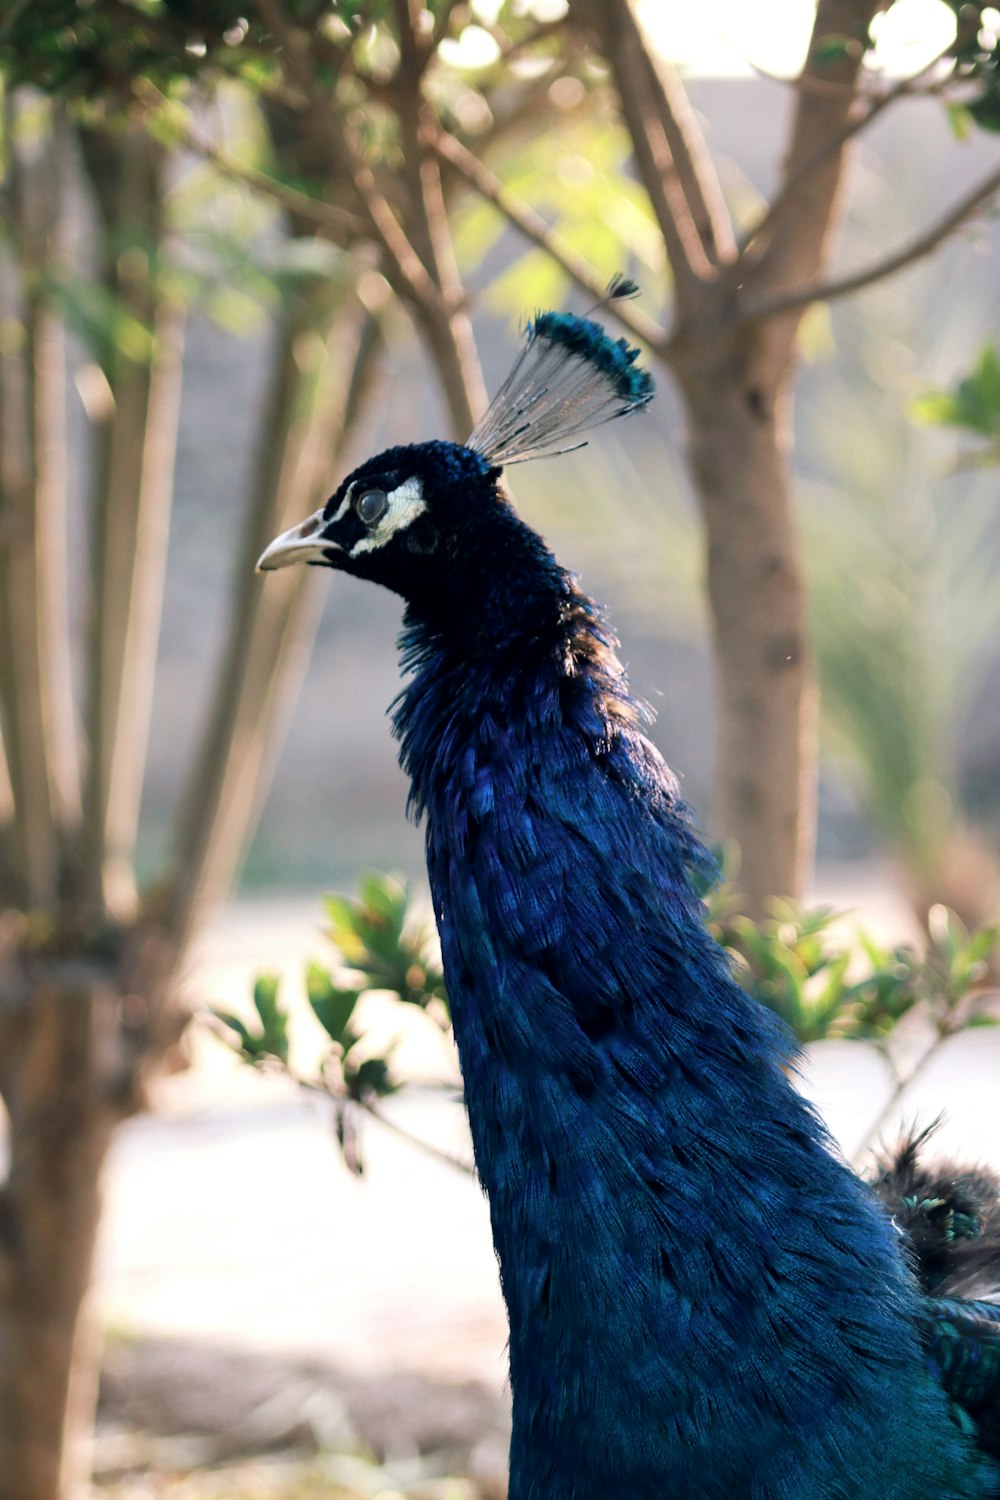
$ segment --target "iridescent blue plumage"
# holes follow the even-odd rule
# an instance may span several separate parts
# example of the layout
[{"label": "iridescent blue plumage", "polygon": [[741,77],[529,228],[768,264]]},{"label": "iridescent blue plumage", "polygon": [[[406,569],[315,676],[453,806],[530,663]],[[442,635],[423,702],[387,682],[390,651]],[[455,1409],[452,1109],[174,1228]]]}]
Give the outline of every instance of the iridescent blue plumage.
[{"label": "iridescent blue plumage", "polygon": [[[876,1197],[837,1157],[819,1121],[788,1080],[792,1041],[774,1016],[743,993],[704,924],[697,879],[709,863],[668,769],[648,739],[599,609],[516,514],[501,488],[498,453],[543,447],[565,435],[568,408],[528,395],[520,376],[501,404],[503,440],[393,448],[354,471],[318,515],[274,544],[261,563],[319,560],[395,589],[407,600],[402,662],[409,676],[394,713],[414,813],[425,817],[428,865],[479,1173],[488,1196],[508,1315],[513,1396],[510,1500],[972,1500],[1000,1493],[997,1471],[979,1447],[983,1411],[995,1409],[993,1313],[924,1295],[905,1259],[903,1238]],[[638,372],[591,323],[546,314],[546,393],[561,380],[554,351],[564,345],[578,384],[601,409],[624,399],[618,385]],[[530,414],[546,409],[541,434]]]}]

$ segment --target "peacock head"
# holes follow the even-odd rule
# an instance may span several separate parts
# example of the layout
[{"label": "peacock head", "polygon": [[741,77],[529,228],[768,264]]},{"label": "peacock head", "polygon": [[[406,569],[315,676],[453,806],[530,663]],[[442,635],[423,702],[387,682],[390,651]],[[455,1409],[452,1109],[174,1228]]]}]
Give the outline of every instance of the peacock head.
[{"label": "peacock head", "polygon": [[258,570],[269,570],[300,562],[324,565],[386,585],[410,600],[447,582],[447,574],[462,567],[463,553],[475,553],[478,535],[507,504],[497,486],[502,471],[469,446],[434,441],[389,449],[363,463],[345,479],[322,508],[272,542],[258,562]]},{"label": "peacock head", "polygon": [[[403,596],[420,613],[434,616],[460,591],[464,608],[495,579],[498,569],[513,572],[542,547],[538,538],[519,520],[501,486],[502,470],[507,464],[566,451],[587,428],[646,407],[654,392],[650,374],[636,365],[638,351],[588,318],[548,311],[527,325],[525,343],[512,369],[465,445],[438,441],[388,449],[353,471],[321,509],[274,540],[258,560],[259,572],[301,562],[331,567],[382,584]],[[632,283],[613,282],[609,299],[634,294]]]}]

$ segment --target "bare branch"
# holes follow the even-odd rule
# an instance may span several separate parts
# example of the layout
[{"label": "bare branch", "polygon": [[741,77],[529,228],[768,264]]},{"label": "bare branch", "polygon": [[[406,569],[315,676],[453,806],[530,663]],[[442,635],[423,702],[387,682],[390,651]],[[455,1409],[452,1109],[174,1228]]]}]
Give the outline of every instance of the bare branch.
[{"label": "bare branch", "polygon": [[439,163],[431,147],[437,130],[433,108],[423,99],[422,82],[428,58],[418,35],[414,0],[396,0],[401,59],[396,76],[398,99],[397,113],[403,145],[403,175],[407,190],[404,211],[406,231],[437,291],[434,301],[418,300],[412,310],[429,344],[450,411],[454,436],[461,442],[472,429],[487,397],[467,311],[443,194]]},{"label": "bare branch", "polygon": [[871,122],[889,106],[904,96],[925,92],[916,88],[917,84],[935,70],[956,45],[953,40],[933,58],[915,73],[904,77],[870,101],[865,109],[856,113],[848,119],[841,129],[829,137],[812,156],[801,163],[792,176],[786,178],[778,195],[757,220],[740,238],[740,250],[741,256],[750,244],[767,233],[771,225],[782,210],[790,194],[795,191],[803,180],[834,152],[841,149],[850,140],[869,126]]},{"label": "bare branch", "polygon": [[[435,138],[434,147],[440,157],[459,172],[467,183],[485,199],[493,204],[527,239],[545,252],[575,284],[596,302],[602,302],[606,293],[606,283],[593,267],[568,246],[535,211],[504,186],[487,167],[454,137],[441,129]],[[620,299],[609,305],[609,310],[633,335],[653,348],[660,349],[666,342],[666,332],[628,300]]]},{"label": "bare branch", "polygon": [[636,35],[641,45],[653,103],[676,168],[683,192],[705,253],[713,264],[723,263],[735,257],[736,247],[732,222],[711,157],[687,96],[674,71],[653,54],[632,17]]},{"label": "bare branch", "polygon": [[703,283],[712,279],[714,270],[703,243],[658,111],[645,54],[645,47],[628,0],[604,0],[592,5],[578,0],[588,21],[598,29],[602,49],[611,65],[618,84],[619,102],[630,134],[637,166],[658,223],[672,269],[678,302],[685,304]]},{"label": "bare branch", "polygon": [[364,208],[375,236],[392,264],[395,280],[415,303],[432,304],[438,295],[434,283],[396,218],[389,203],[379,189],[372,170],[352,148],[341,122],[327,100],[320,94],[303,48],[306,39],[285,17],[279,0],[258,0],[259,10],[280,44],[285,65],[308,101],[312,118],[329,151],[330,163],[335,173],[351,186]]},{"label": "bare branch", "polygon": [[190,112],[175,101],[169,100],[147,79],[137,78],[133,84],[133,93],[148,108],[168,109],[170,124],[188,148],[200,157],[210,162],[225,176],[249,187],[272,199],[289,213],[309,220],[325,230],[333,242],[343,246],[365,236],[369,228],[362,219],[346,210],[313,197],[234,157],[198,127]]},{"label": "bare branch", "polygon": [[[734,276],[745,284],[747,298],[782,293],[791,285],[802,284],[816,276],[823,265],[836,214],[846,157],[844,144],[827,149],[827,143],[836,141],[852,118],[861,72],[865,40],[881,0],[819,0],[803,76],[838,85],[838,91],[827,96],[803,91],[797,95],[787,155],[766,245],[757,244],[755,252],[738,265]],[[774,335],[773,361],[776,370],[788,357],[794,335],[793,323]],[[830,36],[852,40],[837,58],[830,60],[827,43]]]},{"label": "bare branch", "polygon": [[[324,282],[309,300],[290,309],[279,333],[267,415],[262,425],[255,495],[234,568],[229,634],[201,745],[184,789],[174,842],[175,876],[163,899],[163,918],[179,948],[184,948],[200,899],[223,890],[239,860],[261,796],[275,717],[296,686],[288,669],[294,653],[301,674],[307,657],[301,646],[316,582],[307,569],[295,570],[263,588],[253,572],[256,559],[271,537],[323,497],[330,469],[365,404],[357,398],[359,381],[371,392],[370,372],[382,341],[366,337],[373,317],[355,301],[338,315],[342,293]],[[301,333],[323,334],[322,370],[301,368]],[[311,412],[297,416],[305,390],[313,391]],[[153,916],[159,899],[152,896]]]},{"label": "bare branch", "polygon": [[429,46],[429,50],[432,55],[436,53],[439,45],[447,36],[452,16],[460,0],[445,0],[439,6]]},{"label": "bare branch", "polygon": [[336,1109],[360,1108],[398,1137],[436,1160],[456,1169],[464,1175],[474,1177],[476,1170],[474,1163],[452,1154],[420,1136],[416,1135],[384,1113],[379,1104],[372,1098],[351,1099],[324,1083],[317,1083],[296,1073],[288,1064],[282,1063],[281,1071],[304,1091],[322,1097]]},{"label": "bare branch", "polygon": [[2,736],[2,724],[0,724],[0,830],[13,821],[14,811],[13,794]]},{"label": "bare branch", "polygon": [[[56,828],[47,767],[41,675],[43,663],[37,607],[38,550],[30,444],[30,362],[25,352],[8,348],[0,359],[0,516],[4,525],[0,543],[0,710],[15,814],[14,857],[19,897],[41,907],[53,897],[56,883]],[[7,297],[0,304],[8,329],[18,326]],[[13,283],[16,277],[3,277],[0,286]]]},{"label": "bare branch", "polygon": [[358,1101],[363,1109],[383,1126],[408,1143],[435,1159],[470,1177],[476,1177],[476,1169],[473,1162],[453,1155],[423,1138],[412,1133],[392,1119],[374,1101],[362,1099]]},{"label": "bare branch", "polygon": [[897,251],[862,270],[837,279],[748,298],[739,308],[740,321],[756,321],[799,310],[812,303],[838,299],[879,281],[927,256],[951,233],[972,217],[976,210],[1000,193],[1000,169],[983,180],[948,212],[921,234]]},{"label": "bare branch", "polygon": [[[66,332],[55,311],[32,298],[30,339],[34,360],[32,431],[34,443],[39,625],[43,650],[44,705],[47,755],[56,817],[63,830],[63,842],[80,823],[81,787],[72,670],[67,509],[66,376]],[[55,109],[52,133],[38,168],[44,173],[45,231],[50,273],[58,277],[65,272],[69,253],[59,208],[65,196],[66,122],[61,110]],[[38,272],[40,261],[33,253],[26,263],[32,277]]]}]

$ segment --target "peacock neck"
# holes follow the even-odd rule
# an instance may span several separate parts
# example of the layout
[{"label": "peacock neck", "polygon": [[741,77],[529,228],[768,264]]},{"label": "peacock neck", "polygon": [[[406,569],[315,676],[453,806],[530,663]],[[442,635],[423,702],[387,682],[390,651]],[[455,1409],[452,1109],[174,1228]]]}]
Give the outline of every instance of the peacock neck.
[{"label": "peacock neck", "polygon": [[[642,1106],[649,1131],[662,1130],[671,1090],[748,1102],[755,1088],[792,1095],[780,1065],[792,1049],[779,1023],[731,982],[726,960],[705,930],[699,883],[713,871],[669,770],[642,732],[644,710],[633,699],[600,610],[562,569],[552,569],[548,593],[538,590],[521,613],[488,643],[455,636],[410,613],[403,639],[403,662],[414,674],[397,702],[395,721],[402,764],[411,777],[411,812],[426,816],[427,854],[482,1177],[499,1204],[527,1163],[494,1168],[498,1135],[516,1126],[517,1111],[559,1097],[564,1121],[579,1114],[584,1128],[593,1120],[595,1095]],[[628,952],[630,923],[654,951]],[[636,1081],[656,1073],[650,1098]],[[702,1053],[699,1069],[687,1061],[694,1046]]]},{"label": "peacock neck", "polygon": [[[947,1413],[929,1388],[911,1319],[912,1291],[889,1220],[830,1152],[821,1126],[786,1078],[790,1042],[776,1019],[735,985],[724,957],[705,931],[692,871],[704,857],[668,771],[647,740],[597,610],[569,581],[554,620],[496,641],[488,652],[411,616],[403,656],[413,672],[394,719],[416,811],[426,814],[427,857],[479,1174],[487,1191],[509,1320],[513,1420],[511,1500],[682,1500],[752,1494],[789,1500],[920,1500],[980,1492],[942,1477],[962,1461]],[[944,1459],[926,1476],[911,1437],[931,1424]],[[874,1478],[862,1427],[882,1461]]]}]

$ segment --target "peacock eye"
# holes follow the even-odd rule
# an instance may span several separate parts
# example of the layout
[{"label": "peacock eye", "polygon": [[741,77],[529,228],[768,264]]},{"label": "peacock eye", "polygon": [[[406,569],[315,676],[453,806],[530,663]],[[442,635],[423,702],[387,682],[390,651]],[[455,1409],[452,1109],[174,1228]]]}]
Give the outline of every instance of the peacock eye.
[{"label": "peacock eye", "polygon": [[361,492],[354,501],[354,510],[361,521],[368,526],[374,525],[385,513],[388,507],[388,498],[385,491],[378,489],[372,489]]}]

